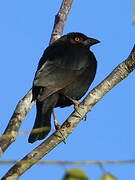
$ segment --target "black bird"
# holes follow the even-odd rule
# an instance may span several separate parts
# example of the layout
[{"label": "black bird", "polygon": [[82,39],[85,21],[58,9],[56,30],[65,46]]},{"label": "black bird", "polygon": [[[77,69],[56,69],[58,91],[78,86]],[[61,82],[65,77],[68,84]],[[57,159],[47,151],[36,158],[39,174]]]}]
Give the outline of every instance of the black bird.
[{"label": "black bird", "polygon": [[74,103],[76,104],[77,100],[83,97],[86,92],[94,79],[96,72],[97,66],[97,62],[95,57],[93,53],[88,49],[93,45],[99,43],[99,41],[95,39],[87,37],[87,36],[81,33],[76,32],[74,33],[70,33],[63,36],[47,47],[42,56],[39,62],[38,66],[33,83],[32,92],[33,96],[33,100],[36,100],[36,107],[37,111],[35,123],[28,140],[28,142],[32,143],[38,140],[44,139],[47,136],[51,129],[51,115],[55,107],[61,107],[61,108],[72,105]]}]

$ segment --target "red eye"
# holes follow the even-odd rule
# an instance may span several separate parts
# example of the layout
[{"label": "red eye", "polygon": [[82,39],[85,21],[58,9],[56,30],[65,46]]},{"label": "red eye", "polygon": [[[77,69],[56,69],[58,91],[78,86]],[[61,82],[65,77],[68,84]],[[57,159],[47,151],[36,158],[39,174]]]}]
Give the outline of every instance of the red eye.
[{"label": "red eye", "polygon": [[80,41],[80,38],[79,37],[75,37],[75,41],[78,42]]}]

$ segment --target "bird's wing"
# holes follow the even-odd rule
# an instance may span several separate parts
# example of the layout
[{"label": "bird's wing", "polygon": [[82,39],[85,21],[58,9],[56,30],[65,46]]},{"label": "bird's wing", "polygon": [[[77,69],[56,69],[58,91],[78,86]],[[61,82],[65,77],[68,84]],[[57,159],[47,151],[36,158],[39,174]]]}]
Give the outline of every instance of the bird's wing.
[{"label": "bird's wing", "polygon": [[83,68],[75,70],[71,68],[72,69],[65,67],[67,66],[61,66],[53,61],[46,61],[42,66],[37,72],[34,79],[34,86],[38,86],[43,87],[54,89],[61,89],[69,84],[77,78],[77,76],[81,74],[83,70]]},{"label": "bird's wing", "polygon": [[44,53],[39,63],[39,66],[41,63],[41,66],[38,67],[38,71],[36,73],[34,81],[34,85],[37,86],[45,87],[49,87],[57,89],[57,88],[61,89],[70,83],[80,75],[84,70],[87,66],[89,61],[89,49],[86,53],[86,51],[84,48],[80,47],[74,47],[62,48],[58,46],[59,47],[49,47]]},{"label": "bird's wing", "polygon": [[[38,69],[35,76],[33,84],[33,87],[37,89],[36,87],[42,87],[43,92],[42,94],[41,92],[37,95],[43,96],[41,95],[44,94],[44,98],[45,98],[54,93],[64,88],[74,81],[75,80],[84,72],[88,65],[90,61],[89,60],[89,52],[81,48],[81,49],[75,47],[65,48],[62,52],[62,48],[56,47],[58,48],[53,48],[49,47],[44,53],[39,63]],[[44,87],[45,90],[43,90]]]}]

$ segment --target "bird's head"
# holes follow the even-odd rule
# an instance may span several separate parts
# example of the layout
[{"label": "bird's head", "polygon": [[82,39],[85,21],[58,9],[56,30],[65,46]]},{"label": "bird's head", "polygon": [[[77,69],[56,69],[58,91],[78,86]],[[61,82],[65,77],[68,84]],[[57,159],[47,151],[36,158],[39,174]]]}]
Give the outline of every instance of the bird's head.
[{"label": "bird's head", "polygon": [[79,44],[84,46],[88,48],[91,48],[89,47],[95,44],[100,43],[100,41],[93,38],[88,37],[85,35],[81,33],[77,32],[73,32],[72,33],[68,33],[68,34],[63,36],[58,40],[61,41],[67,41],[73,44]]}]

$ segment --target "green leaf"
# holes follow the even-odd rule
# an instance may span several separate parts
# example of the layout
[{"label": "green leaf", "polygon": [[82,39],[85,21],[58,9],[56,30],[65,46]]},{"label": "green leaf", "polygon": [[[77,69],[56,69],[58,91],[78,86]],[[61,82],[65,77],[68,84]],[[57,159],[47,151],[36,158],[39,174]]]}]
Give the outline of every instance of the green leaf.
[{"label": "green leaf", "polygon": [[85,172],[81,169],[77,168],[74,168],[66,172],[65,176],[64,176],[63,180],[89,180],[88,177]]},{"label": "green leaf", "polygon": [[105,173],[99,180],[117,180],[116,177],[109,173]]}]

